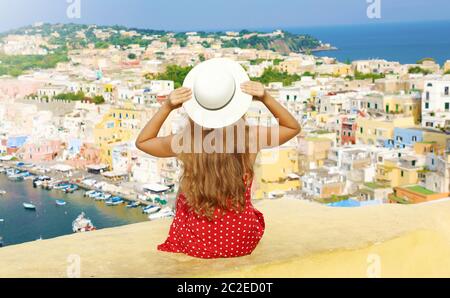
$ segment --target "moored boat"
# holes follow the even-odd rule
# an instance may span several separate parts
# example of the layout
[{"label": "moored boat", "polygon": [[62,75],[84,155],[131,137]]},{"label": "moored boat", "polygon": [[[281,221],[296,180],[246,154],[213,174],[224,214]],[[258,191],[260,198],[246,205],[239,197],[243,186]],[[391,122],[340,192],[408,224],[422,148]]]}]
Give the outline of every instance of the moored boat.
[{"label": "moored boat", "polygon": [[55,200],[56,205],[61,206],[65,206],[67,204],[66,201],[62,200]]},{"label": "moored boat", "polygon": [[82,212],[72,223],[72,228],[73,232],[77,233],[78,232],[86,232],[96,230],[95,226],[93,225],[91,220],[88,218],[86,216],[84,212]]},{"label": "moored boat", "polygon": [[22,181],[24,180],[24,176],[19,173],[15,174],[13,174],[8,176],[9,179],[13,181]]},{"label": "moored boat", "polygon": [[147,214],[151,214],[159,211],[162,209],[159,206],[155,205],[149,205],[147,206],[142,208],[143,212],[143,213]]},{"label": "moored boat", "polygon": [[121,204],[125,202],[124,201],[122,198],[115,196],[117,197],[113,197],[105,201],[106,205],[111,206],[116,206]]},{"label": "moored boat", "polygon": [[28,210],[36,210],[36,206],[34,204],[30,203],[28,203],[24,202],[23,205],[24,208]]},{"label": "moored boat", "polygon": [[0,188],[0,195],[5,195],[6,193],[6,191],[5,190],[1,190]]},{"label": "moored boat", "polygon": [[132,202],[130,202],[125,206],[128,208],[138,208],[136,207],[140,206],[140,202],[136,201]]},{"label": "moored boat", "polygon": [[173,217],[174,215],[174,213],[171,208],[167,207],[156,213],[148,215],[149,220],[154,220],[164,218]]}]

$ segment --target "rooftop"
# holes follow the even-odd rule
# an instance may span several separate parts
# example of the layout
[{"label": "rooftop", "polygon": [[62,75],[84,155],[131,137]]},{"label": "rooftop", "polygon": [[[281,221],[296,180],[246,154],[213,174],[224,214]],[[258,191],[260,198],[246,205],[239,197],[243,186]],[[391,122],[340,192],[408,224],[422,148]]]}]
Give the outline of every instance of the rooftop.
[{"label": "rooftop", "polygon": [[182,255],[156,251],[156,245],[165,241],[171,220],[159,220],[55,238],[0,248],[0,277],[66,277],[72,256],[80,256],[81,277],[295,277],[367,277],[370,256],[379,257],[381,262],[380,275],[384,277],[397,277],[450,276],[450,246],[447,238],[450,230],[450,201],[444,201],[413,205],[402,205],[394,204],[349,208],[330,207],[294,199],[255,201],[254,206],[263,212],[266,220],[266,232],[261,242],[252,255],[239,258],[208,260],[197,259]]}]

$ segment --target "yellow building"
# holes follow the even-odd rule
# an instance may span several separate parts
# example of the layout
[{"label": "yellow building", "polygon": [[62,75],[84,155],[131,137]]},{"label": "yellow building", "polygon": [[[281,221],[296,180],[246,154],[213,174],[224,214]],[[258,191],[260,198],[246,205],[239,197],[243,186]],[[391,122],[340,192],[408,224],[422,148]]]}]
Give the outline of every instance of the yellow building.
[{"label": "yellow building", "polygon": [[300,183],[298,175],[299,168],[297,151],[295,147],[284,147],[273,148],[261,150],[255,165],[254,192],[253,196],[257,199],[275,197],[281,195],[286,191],[297,190],[300,188]]},{"label": "yellow building", "polygon": [[383,101],[383,105],[385,113],[394,114],[402,114],[406,117],[414,117],[415,123],[419,123],[421,118],[421,101],[410,96],[391,96],[387,95],[389,96],[384,96]]},{"label": "yellow building", "polygon": [[118,143],[132,141],[135,139],[141,128],[141,121],[145,119],[146,111],[142,110],[136,110],[133,104],[127,103],[120,107],[113,107],[103,118],[94,128],[94,137],[96,145],[100,148],[100,159],[102,163],[106,163],[111,166],[112,162],[111,154],[114,146]]},{"label": "yellow building", "polygon": [[419,168],[415,167],[410,167],[398,164],[397,160],[385,160],[383,164],[378,164],[377,166],[376,179],[378,182],[386,184],[392,187],[415,184],[419,183]]},{"label": "yellow building", "polygon": [[450,144],[450,135],[447,134],[442,132],[430,130],[428,130],[428,129],[424,131],[423,137],[423,141],[429,143],[434,143],[438,154],[442,154],[446,149],[447,151],[447,144]]},{"label": "yellow building", "polygon": [[372,118],[358,117],[356,121],[357,125],[356,138],[357,143],[371,145],[376,145],[376,144],[388,147],[393,146],[394,142],[394,129],[399,127],[403,128],[412,127],[414,126],[414,117],[397,117],[387,120],[384,118]]},{"label": "yellow building", "polygon": [[445,73],[450,72],[450,60],[447,60],[444,65],[443,68],[443,69]]},{"label": "yellow building", "polygon": [[414,117],[415,122],[419,124],[421,117],[421,100],[410,95],[388,95],[374,94],[370,94],[365,96],[363,100],[363,106],[370,112],[376,112],[384,114],[393,117],[394,115],[406,117]]},{"label": "yellow building", "polygon": [[351,65],[343,64],[344,63],[341,63],[337,64],[337,67],[333,74],[335,75],[342,76],[346,76],[353,75],[353,69]]}]

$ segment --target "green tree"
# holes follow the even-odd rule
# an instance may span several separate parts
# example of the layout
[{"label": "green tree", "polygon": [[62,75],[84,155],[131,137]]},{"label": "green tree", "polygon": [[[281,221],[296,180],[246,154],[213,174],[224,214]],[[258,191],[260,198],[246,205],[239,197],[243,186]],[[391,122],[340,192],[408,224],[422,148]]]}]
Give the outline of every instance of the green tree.
[{"label": "green tree", "polygon": [[422,68],[418,66],[413,67],[409,68],[408,72],[411,74],[417,74],[421,73],[425,75],[430,74],[428,73],[432,73],[430,71]]},{"label": "green tree", "polygon": [[191,66],[181,67],[183,66],[173,65],[169,65],[168,67],[167,65],[165,72],[154,75],[150,74],[145,75],[146,79],[157,80],[169,80],[174,81],[174,85],[176,89],[177,88],[181,87],[185,78],[189,72],[192,68]]},{"label": "green tree", "polygon": [[293,82],[301,80],[301,76],[296,74],[290,74],[286,72],[282,72],[271,67],[269,67],[264,70],[263,74],[259,77],[253,78],[255,80],[260,82],[264,84],[267,84],[273,82],[282,82],[284,86],[288,86],[292,84]]},{"label": "green tree", "polygon": [[94,96],[92,99],[92,103],[93,102],[96,104],[103,104],[105,101],[104,97],[101,95],[96,95],[98,96]]}]

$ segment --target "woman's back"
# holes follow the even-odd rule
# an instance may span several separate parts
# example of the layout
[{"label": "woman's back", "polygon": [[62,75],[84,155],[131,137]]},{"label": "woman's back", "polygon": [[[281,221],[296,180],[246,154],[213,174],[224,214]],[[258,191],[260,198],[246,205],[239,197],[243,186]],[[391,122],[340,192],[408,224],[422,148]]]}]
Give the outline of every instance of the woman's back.
[{"label": "woman's back", "polygon": [[239,211],[236,210],[215,208],[212,219],[200,214],[189,206],[184,194],[180,193],[177,199],[176,208],[176,214],[170,229],[168,237],[164,243],[158,246],[158,249],[162,251],[184,253],[193,257],[206,258],[219,258],[236,257],[250,254],[255,248],[264,234],[265,224],[263,214],[253,207],[251,200],[251,183],[245,176],[242,182],[245,188],[244,198],[245,204],[243,210]]}]

